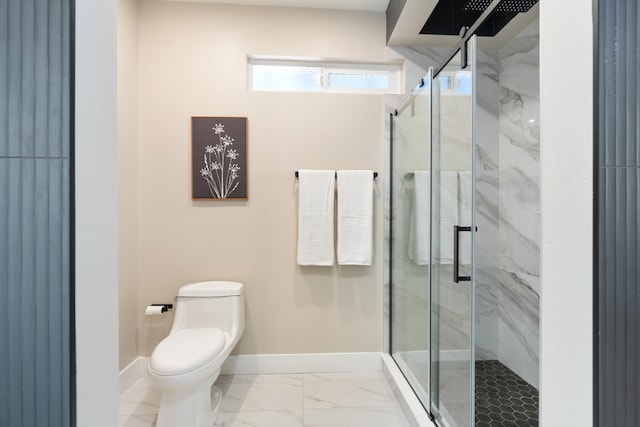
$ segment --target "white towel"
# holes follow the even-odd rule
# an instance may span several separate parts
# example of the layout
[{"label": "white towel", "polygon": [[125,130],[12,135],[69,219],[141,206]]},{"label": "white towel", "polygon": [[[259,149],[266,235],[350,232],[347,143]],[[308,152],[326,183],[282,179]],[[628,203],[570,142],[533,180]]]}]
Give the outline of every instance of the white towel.
[{"label": "white towel", "polygon": [[453,264],[453,227],[458,224],[458,174],[454,171],[441,171],[435,178],[434,185],[440,185],[440,189],[438,201],[436,202],[439,206],[439,217],[440,221],[439,232],[439,242],[434,242],[434,248],[437,243],[440,247],[438,264]]},{"label": "white towel", "polygon": [[337,219],[338,233],[338,242],[337,249],[338,263],[342,265],[371,265],[372,261],[373,205],[373,171],[365,170],[342,170],[337,172],[338,200]]},{"label": "white towel", "polygon": [[[458,174],[459,178],[458,207],[459,222],[460,226],[471,226],[472,200],[472,176],[471,171],[459,171]],[[459,263],[462,264],[467,265],[471,264],[471,232],[460,232],[459,241]]]},{"label": "white towel", "polygon": [[412,210],[410,220],[408,257],[418,265],[428,265],[430,256],[430,171],[414,171],[414,185]]},{"label": "white towel", "polygon": [[301,265],[330,266],[334,264],[334,211],[335,189],[335,171],[321,170],[299,170],[299,177],[298,232],[297,263]]}]

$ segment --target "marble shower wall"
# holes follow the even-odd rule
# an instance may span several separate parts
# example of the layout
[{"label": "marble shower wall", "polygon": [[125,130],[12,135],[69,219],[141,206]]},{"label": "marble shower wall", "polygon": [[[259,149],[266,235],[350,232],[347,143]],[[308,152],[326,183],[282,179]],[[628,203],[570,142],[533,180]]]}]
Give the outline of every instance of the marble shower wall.
[{"label": "marble shower wall", "polygon": [[539,40],[538,21],[536,20],[500,50],[500,121],[499,144],[500,157],[499,166],[499,254],[500,268],[498,302],[498,359],[535,387],[539,387],[539,311],[540,257],[539,234],[540,229],[539,96]]},{"label": "marble shower wall", "polygon": [[476,59],[477,73],[477,105],[476,109],[477,125],[476,133],[477,143],[476,182],[476,224],[478,229],[476,239],[476,359],[493,360],[498,358],[498,291],[499,261],[496,255],[499,251],[498,227],[499,191],[499,145],[496,136],[499,132],[499,57],[496,51],[478,50]]}]

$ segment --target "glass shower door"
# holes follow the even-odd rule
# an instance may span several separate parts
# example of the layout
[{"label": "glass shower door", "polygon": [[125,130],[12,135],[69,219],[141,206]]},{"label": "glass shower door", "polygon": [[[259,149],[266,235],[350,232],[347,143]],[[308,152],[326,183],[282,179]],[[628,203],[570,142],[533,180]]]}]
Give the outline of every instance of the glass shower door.
[{"label": "glass shower door", "polygon": [[442,426],[463,427],[474,425],[474,290],[475,282],[473,265],[475,236],[474,193],[474,129],[475,77],[474,73],[475,35],[467,44],[467,59],[459,52],[433,80],[433,133],[431,159],[432,178],[431,221],[431,332],[431,405],[432,413]]},{"label": "glass shower door", "polygon": [[390,274],[391,310],[391,354],[424,406],[429,409],[429,249],[429,191],[431,96],[431,72],[423,80],[421,86],[415,89],[393,118],[392,150],[391,233],[391,270]]}]

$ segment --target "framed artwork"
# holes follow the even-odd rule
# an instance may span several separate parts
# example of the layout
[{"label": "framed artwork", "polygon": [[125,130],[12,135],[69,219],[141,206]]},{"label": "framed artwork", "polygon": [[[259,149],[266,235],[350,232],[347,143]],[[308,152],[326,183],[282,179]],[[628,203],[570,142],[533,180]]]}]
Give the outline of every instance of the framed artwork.
[{"label": "framed artwork", "polygon": [[197,199],[242,200],[248,200],[247,165],[247,117],[191,117],[192,143],[192,198]]}]

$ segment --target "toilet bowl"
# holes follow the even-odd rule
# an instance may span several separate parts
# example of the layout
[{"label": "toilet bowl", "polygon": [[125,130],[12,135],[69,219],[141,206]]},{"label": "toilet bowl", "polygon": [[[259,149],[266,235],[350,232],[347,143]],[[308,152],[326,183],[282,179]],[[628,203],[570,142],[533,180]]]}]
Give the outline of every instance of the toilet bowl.
[{"label": "toilet bowl", "polygon": [[156,346],[149,361],[148,370],[151,382],[161,390],[161,398],[155,427],[210,427],[214,424],[222,396],[220,391],[212,386],[219,374],[222,365],[245,330],[243,284],[235,282],[209,281],[184,285],[178,292],[174,321],[169,335]]}]

